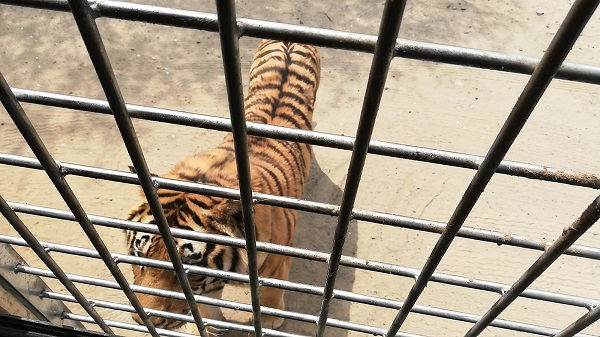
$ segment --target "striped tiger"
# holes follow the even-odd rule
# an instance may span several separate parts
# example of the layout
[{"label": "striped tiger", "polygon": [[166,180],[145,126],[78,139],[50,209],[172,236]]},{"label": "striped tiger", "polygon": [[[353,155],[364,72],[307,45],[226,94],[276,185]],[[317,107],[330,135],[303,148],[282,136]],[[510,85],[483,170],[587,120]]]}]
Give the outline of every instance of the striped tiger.
[{"label": "striped tiger", "polygon": [[[320,58],[315,46],[271,40],[260,43],[251,67],[248,92],[245,101],[246,117],[248,121],[298,129],[312,130],[313,109],[320,78]],[[311,145],[248,135],[248,147],[253,191],[297,198],[301,198],[308,177],[311,157]],[[170,227],[240,238],[244,237],[240,202],[234,200],[164,189],[157,192]],[[216,148],[190,157],[176,165],[165,177],[232,188],[239,188],[232,136],[230,132]],[[244,249],[209,243],[175,238],[183,263],[227,271],[247,273],[247,255]],[[292,245],[297,216],[294,210],[258,204],[254,206],[257,240],[284,245]],[[162,236],[127,230],[128,254],[165,261],[169,259]],[[182,291],[174,271],[133,265],[134,284],[174,291]],[[258,271],[260,276],[287,280],[291,264],[291,257],[258,252]],[[226,281],[194,274],[188,277],[194,293],[220,299]],[[187,302],[144,294],[137,294],[144,307],[184,314],[189,312]],[[260,294],[261,305],[284,310],[284,290],[262,287]],[[145,223],[155,223],[149,205],[145,202],[130,211],[128,219]],[[152,316],[150,320],[158,327],[172,329],[179,327],[184,322]],[[198,305],[203,318],[223,319],[220,308]],[[283,324],[284,318],[262,315],[261,320],[264,327],[278,328]],[[134,321],[141,322],[137,314],[133,314]]]}]

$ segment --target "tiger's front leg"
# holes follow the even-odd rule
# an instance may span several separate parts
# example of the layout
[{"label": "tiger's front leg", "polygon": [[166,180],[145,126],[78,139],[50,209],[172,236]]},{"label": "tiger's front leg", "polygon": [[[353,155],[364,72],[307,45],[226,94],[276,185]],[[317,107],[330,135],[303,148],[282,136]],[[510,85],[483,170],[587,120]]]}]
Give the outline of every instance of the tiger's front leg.
[{"label": "tiger's front leg", "polygon": [[[291,257],[271,254],[268,258],[266,262],[269,262],[271,266],[277,266],[267,275],[261,275],[261,276],[283,280],[288,280],[289,273],[291,265]],[[267,307],[281,310],[285,309],[284,293],[283,289],[267,287],[262,287],[260,293],[260,304]],[[273,329],[278,329],[284,322],[284,318],[262,314],[261,315],[262,328]]]},{"label": "tiger's front leg", "polygon": [[[203,319],[209,319],[222,321],[225,320],[220,307],[207,305],[198,303],[197,305],[201,315]],[[204,296],[216,299],[222,299],[223,288],[216,290],[209,293],[203,293],[202,296]],[[223,330],[215,327],[208,326],[206,329],[209,335],[216,336],[221,335]],[[192,329],[191,333],[195,334],[199,334],[198,327],[194,324],[192,324]]]}]

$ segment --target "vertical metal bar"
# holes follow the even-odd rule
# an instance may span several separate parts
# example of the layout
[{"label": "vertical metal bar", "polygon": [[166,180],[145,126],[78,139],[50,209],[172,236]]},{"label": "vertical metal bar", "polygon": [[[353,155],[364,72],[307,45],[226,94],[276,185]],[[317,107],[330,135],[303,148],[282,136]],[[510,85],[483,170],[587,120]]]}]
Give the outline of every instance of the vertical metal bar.
[{"label": "vertical metal bar", "polygon": [[58,265],[41,244],[29,230],[7,203],[4,198],[0,195],[0,211],[11,225],[28,244],[31,248],[64,286],[75,298],[78,302],[100,327],[105,333],[113,334],[112,330],[90,304],[83,294],[79,290],[68,278],[64,271]]},{"label": "vertical metal bar", "polygon": [[478,170],[468,187],[428,259],[423,269],[409,293],[406,300],[389,329],[386,336],[393,336],[400,328],[412,308],[455,237],[480,196],[529,117],[583,29],[589,19],[598,5],[598,1],[578,0],[574,4],[523,91]]},{"label": "vertical metal bar", "polygon": [[589,326],[600,319],[600,306],[596,306],[595,308],[578,319],[566,328],[555,335],[554,337],[568,337],[573,336]]},{"label": "vertical metal bar", "polygon": [[242,206],[242,214],[245,231],[246,248],[248,257],[248,267],[251,295],[251,302],[253,310],[253,322],[256,336],[262,336],[260,301],[260,286],[258,278],[258,270],[256,240],[254,217],[252,189],[247,139],[243,89],[239,53],[239,33],[237,25],[235,7],[235,0],[216,0],[219,30],[230,113],[237,169],[239,179],[240,199]]},{"label": "vertical metal bar", "polygon": [[[142,187],[168,252],[170,258],[195,322],[202,337],[208,337],[199,309],[196,304],[192,290],[167,221],[156,192],[157,188],[151,176],[123,98],[120,91],[97,26],[95,22],[92,9],[87,0],[69,0],[73,15],[87,49],[112,111],[116,122],[140,181]],[[153,335],[157,332],[145,313],[141,312],[140,317]],[[134,295],[132,305],[141,307]]]},{"label": "vertical metal bar", "polygon": [[473,337],[477,336],[504,310],[563,253],[569,247],[600,218],[600,195],[586,209],[573,223],[563,230],[562,234],[547,251],[542,254],[532,265],[490,309],[480,319],[466,334],[465,337]]},{"label": "vertical metal bar", "polygon": [[113,260],[110,252],[93,226],[90,220],[70,187],[64,178],[59,164],[52,157],[39,137],[30,121],[14,95],[10,89],[2,74],[0,74],[0,100],[22,135],[34,153],[58,191],[74,215],[84,231],[100,255],[117,282],[127,290],[126,294],[136,309],[143,314],[143,308],[131,290],[126,279]]},{"label": "vertical metal bar", "polygon": [[328,263],[329,264],[321,307],[317,324],[317,337],[322,337],[324,333],[338,270],[349,224],[353,216],[352,212],[357,194],[361,176],[368,151],[370,141],[391,61],[394,56],[397,37],[407,0],[394,1],[388,0],[385,4],[379,31],[378,39],[374,54],[362,108],[351,159],[346,180],[335,233],[332,251]]}]

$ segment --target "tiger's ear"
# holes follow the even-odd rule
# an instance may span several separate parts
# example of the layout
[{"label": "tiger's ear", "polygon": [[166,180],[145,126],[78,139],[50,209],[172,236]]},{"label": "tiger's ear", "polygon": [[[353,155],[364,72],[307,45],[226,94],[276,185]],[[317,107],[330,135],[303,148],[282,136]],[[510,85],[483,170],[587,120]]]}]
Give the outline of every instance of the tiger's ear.
[{"label": "tiger's ear", "polygon": [[[131,173],[136,173],[137,175],[137,172],[134,166],[129,165],[128,167]],[[146,198],[145,194],[142,188],[139,189],[141,190],[139,190],[141,198],[145,200]],[[154,177],[158,177],[158,175],[151,173],[149,174]]]},{"label": "tiger's ear", "polygon": [[243,225],[242,206],[239,200],[226,200],[221,208],[221,214],[219,218],[225,224],[233,230],[232,234],[236,237],[245,237],[244,224]]},{"label": "tiger's ear", "polygon": [[[137,173],[137,172],[134,166],[129,165],[128,167],[131,173]],[[150,175],[154,177],[158,177],[159,176],[153,173],[150,173]]]}]

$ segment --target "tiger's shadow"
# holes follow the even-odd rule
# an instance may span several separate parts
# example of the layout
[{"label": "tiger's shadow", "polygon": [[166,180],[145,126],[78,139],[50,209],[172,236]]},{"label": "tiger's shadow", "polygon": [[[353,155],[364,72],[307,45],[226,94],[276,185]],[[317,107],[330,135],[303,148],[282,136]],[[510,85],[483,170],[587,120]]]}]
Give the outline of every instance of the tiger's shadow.
[{"label": "tiger's shadow", "polygon": [[[330,255],[337,221],[337,217],[299,211],[294,243],[295,247],[324,252]],[[309,179],[303,199],[339,205],[341,202],[343,192],[341,188],[331,180],[322,170],[313,156]],[[321,287],[325,285],[328,263],[294,258],[289,281]],[[286,310],[311,315],[318,317],[322,300],[321,296],[308,294],[299,292],[287,291],[285,296]],[[287,319],[279,331],[303,335],[315,335],[316,327],[315,322],[304,322]],[[332,300],[328,317],[346,321],[350,321],[350,303],[342,300]],[[355,278],[354,272],[351,268],[339,267],[335,289],[352,291]],[[343,251],[345,255],[356,256],[357,242],[357,222],[354,220],[350,222],[348,231],[356,235],[347,235]],[[327,328],[326,333],[327,337],[345,337],[349,333],[345,330],[334,328]],[[246,333],[228,331],[227,337],[247,337]]]},{"label": "tiger's shadow", "polygon": [[[299,248],[331,253],[335,230],[337,225],[337,217],[306,212],[299,212],[294,245]],[[313,156],[309,180],[304,197],[306,200],[317,201],[337,205],[341,204],[343,193],[342,189],[323,172],[315,158]],[[328,265],[324,262],[304,260],[297,258],[293,260],[290,281],[324,287],[326,278]],[[322,300],[320,296],[288,291],[286,295],[287,310],[318,316]],[[280,330],[303,335],[315,335],[316,325],[312,322],[303,322],[288,320]],[[341,266],[338,271],[335,288],[341,290],[352,291],[355,278],[354,270]],[[350,321],[350,303],[342,300],[332,300],[328,317],[346,321]],[[343,252],[347,255],[356,256],[357,244],[357,220],[351,220],[347,232],[355,234],[346,236]],[[334,328],[327,328],[326,333],[327,337],[341,337],[349,335],[346,330]]]}]

